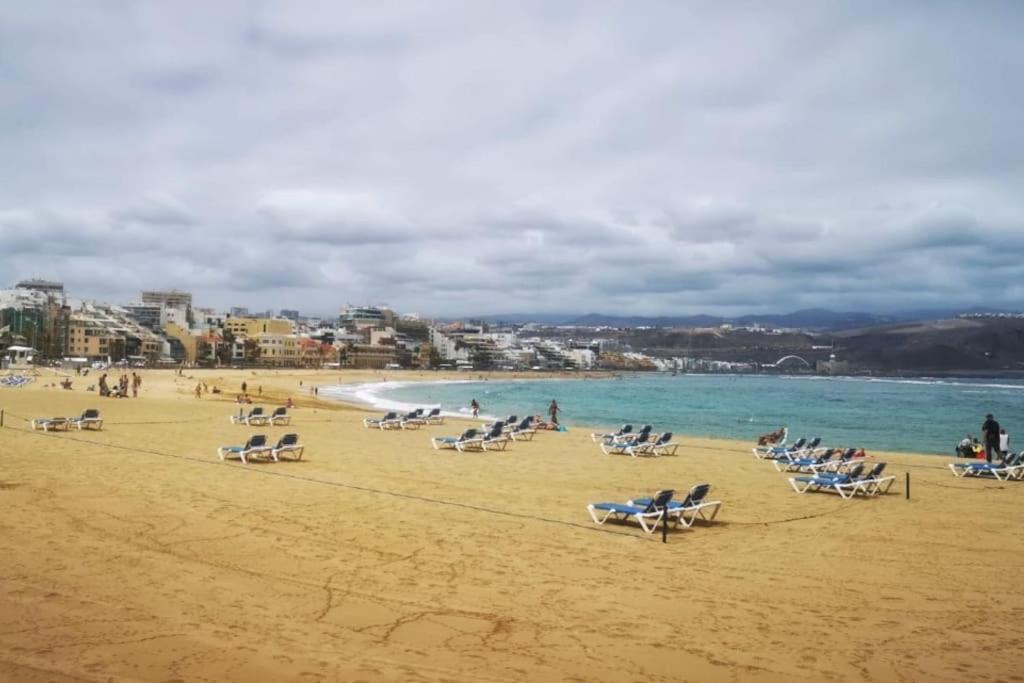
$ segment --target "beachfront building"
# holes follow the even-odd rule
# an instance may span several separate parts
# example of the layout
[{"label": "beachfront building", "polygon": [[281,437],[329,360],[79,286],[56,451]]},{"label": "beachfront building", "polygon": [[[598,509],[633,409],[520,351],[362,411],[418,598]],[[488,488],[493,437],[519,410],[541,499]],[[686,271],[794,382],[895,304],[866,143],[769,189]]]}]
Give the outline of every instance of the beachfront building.
[{"label": "beachfront building", "polygon": [[394,327],[396,322],[396,316],[392,310],[384,306],[364,306],[360,307],[347,305],[339,316],[339,326],[355,332],[367,329]]},{"label": "beachfront building", "polygon": [[282,335],[289,335],[294,334],[294,322],[285,318],[227,317],[223,323],[223,330],[230,331],[233,336],[238,337],[256,338],[259,334]]},{"label": "beachfront building", "polygon": [[67,307],[62,284],[48,281],[31,280],[19,282],[12,290],[0,290],[0,349],[16,344],[32,346],[36,351],[34,357],[57,358],[64,356],[67,345],[69,315],[71,310]]},{"label": "beachfront building", "polygon": [[169,356],[176,361],[192,365],[196,363],[199,337],[190,330],[172,322],[162,326],[163,333],[170,343]]},{"label": "beachfront building", "polygon": [[158,329],[161,325],[161,314],[164,307],[162,305],[153,303],[131,303],[124,306],[129,315],[141,325],[150,329]]},{"label": "beachfront building", "polygon": [[125,360],[130,356],[143,357],[150,362],[156,362],[163,354],[164,340],[152,331],[139,325],[123,308],[86,302],[80,309],[70,313],[68,348],[68,355],[87,358],[94,361],[109,361],[114,362]]},{"label": "beachfront building", "polygon": [[298,337],[291,334],[260,333],[255,336],[258,351],[255,359],[260,365],[278,367],[293,367],[298,365],[299,353]]},{"label": "beachfront building", "polygon": [[188,325],[193,325],[194,319],[192,305],[192,294],[175,290],[167,291],[143,291],[141,294],[141,301],[143,304],[158,305],[165,308],[174,308],[181,309],[184,313]]},{"label": "beachfront building", "polygon": [[359,343],[349,343],[341,350],[339,361],[342,367],[354,369],[382,369],[398,363],[397,347],[391,345],[375,345]]},{"label": "beachfront building", "polygon": [[52,299],[58,300],[61,304],[66,303],[66,296],[63,283],[58,281],[52,281],[32,278],[34,279],[22,280],[15,284],[15,289],[40,292]]}]

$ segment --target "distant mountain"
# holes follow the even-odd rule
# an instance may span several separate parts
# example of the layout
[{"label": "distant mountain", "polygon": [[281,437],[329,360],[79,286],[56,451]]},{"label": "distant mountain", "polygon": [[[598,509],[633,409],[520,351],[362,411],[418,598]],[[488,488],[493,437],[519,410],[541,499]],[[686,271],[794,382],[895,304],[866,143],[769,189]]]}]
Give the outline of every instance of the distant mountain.
[{"label": "distant mountain", "polygon": [[724,324],[743,325],[758,324],[765,327],[822,330],[846,330],[898,323],[943,319],[966,313],[994,313],[999,311],[979,307],[951,309],[916,309],[883,314],[860,312],[838,312],[820,308],[806,309],[784,314],[751,314],[735,317],[726,317],[700,314],[683,316],[627,316],[592,313],[582,315],[567,313],[521,313],[483,316],[468,318],[495,324],[523,324],[532,322],[547,325],[568,325],[584,327],[598,327],[602,326],[625,328],[648,327],[710,327]]}]

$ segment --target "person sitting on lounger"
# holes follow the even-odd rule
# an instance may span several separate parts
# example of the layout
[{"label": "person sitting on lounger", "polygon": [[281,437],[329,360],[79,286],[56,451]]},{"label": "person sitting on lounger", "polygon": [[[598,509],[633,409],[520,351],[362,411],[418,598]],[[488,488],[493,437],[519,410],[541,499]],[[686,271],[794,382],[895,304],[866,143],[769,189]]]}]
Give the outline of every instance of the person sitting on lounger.
[{"label": "person sitting on lounger", "polygon": [[785,434],[787,428],[783,427],[778,430],[764,434],[758,437],[757,446],[765,446],[770,444],[774,444],[781,440]]},{"label": "person sitting on lounger", "polygon": [[543,420],[540,414],[536,414],[533,420],[532,425],[535,429],[542,430],[557,430],[557,425],[552,424]]}]

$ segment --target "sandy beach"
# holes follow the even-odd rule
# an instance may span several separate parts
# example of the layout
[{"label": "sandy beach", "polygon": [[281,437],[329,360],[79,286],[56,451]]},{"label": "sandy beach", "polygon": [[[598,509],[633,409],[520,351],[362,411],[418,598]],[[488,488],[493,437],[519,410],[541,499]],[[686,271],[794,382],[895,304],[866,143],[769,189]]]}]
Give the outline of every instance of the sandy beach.
[{"label": "sandy beach", "polygon": [[[403,681],[1021,680],[1018,665],[1024,598],[1016,588],[1024,542],[1018,523],[1024,483],[953,478],[944,458],[877,453],[898,480],[885,497],[847,501],[830,494],[797,495],[770,463],[753,459],[748,443],[683,438],[678,456],[648,459],[603,455],[584,429],[540,433],[533,442],[513,444],[506,452],[462,454],[431,449],[430,436],[457,434],[466,424],[455,421],[411,431],[364,430],[361,421],[370,411],[311,398],[309,385],[373,380],[376,372],[212,371],[145,371],[139,399],[103,399],[83,389],[94,377],[75,379],[71,392],[53,388],[47,375],[20,389],[0,388],[5,425],[0,430],[0,679],[7,681]],[[594,525],[585,510],[590,501],[621,501],[665,487],[684,491],[699,481],[711,482],[724,507],[714,523],[647,537],[636,525]],[[307,451],[300,462],[220,462],[215,449],[263,432],[273,441],[287,431],[298,432]],[[295,400],[291,427],[248,427],[229,423],[243,379],[259,404],[271,408]],[[27,420],[99,407],[105,421],[102,431],[32,432]],[[197,380],[225,389],[222,395],[193,396]],[[439,375],[403,373],[401,379],[436,379]],[[904,498],[904,475],[911,473],[911,499]]]}]

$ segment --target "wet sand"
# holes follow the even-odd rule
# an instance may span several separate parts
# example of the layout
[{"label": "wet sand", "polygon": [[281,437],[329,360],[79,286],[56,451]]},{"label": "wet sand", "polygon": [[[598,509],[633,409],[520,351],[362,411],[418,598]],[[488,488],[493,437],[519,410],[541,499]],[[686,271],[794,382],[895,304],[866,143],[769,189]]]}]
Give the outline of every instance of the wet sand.
[{"label": "wet sand", "polygon": [[[678,456],[644,460],[602,454],[584,429],[544,434],[499,453],[433,451],[430,436],[458,434],[468,422],[386,433],[361,427],[366,411],[312,399],[308,385],[373,380],[379,373],[218,371],[185,373],[145,371],[140,399],[102,399],[83,388],[96,377],[76,378],[71,392],[49,387],[49,375],[22,389],[0,388],[5,423],[0,435],[0,681],[514,680],[518,681],[897,680],[1016,680],[1024,599],[1016,588],[1024,542],[1019,520],[1024,483],[954,479],[943,458],[875,453],[899,479],[887,497],[847,501],[830,494],[797,495],[769,463],[752,458],[748,443],[683,438]],[[587,502],[618,501],[669,486],[683,491],[699,481],[711,482],[723,508],[715,523],[648,537],[635,525],[594,525],[586,512]],[[220,462],[215,449],[261,431],[273,440],[288,430],[299,433],[307,449],[301,462]],[[297,402],[291,427],[249,427],[228,423],[242,379],[269,410],[290,396]],[[106,420],[102,432],[32,432],[26,419],[79,413],[96,406]],[[191,391],[200,378],[228,393],[196,399]],[[906,472],[912,476],[912,498],[903,497]]]}]

